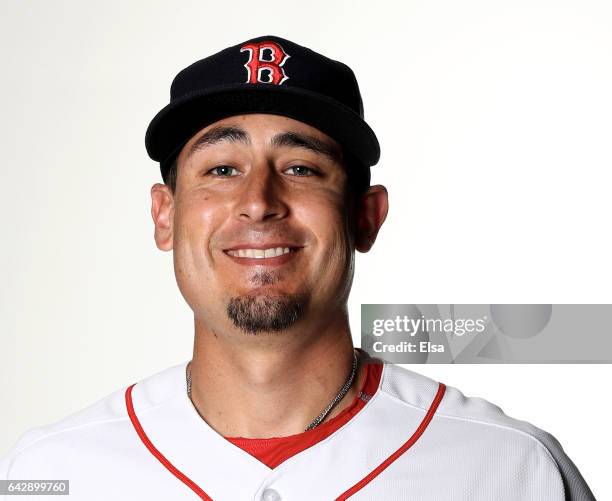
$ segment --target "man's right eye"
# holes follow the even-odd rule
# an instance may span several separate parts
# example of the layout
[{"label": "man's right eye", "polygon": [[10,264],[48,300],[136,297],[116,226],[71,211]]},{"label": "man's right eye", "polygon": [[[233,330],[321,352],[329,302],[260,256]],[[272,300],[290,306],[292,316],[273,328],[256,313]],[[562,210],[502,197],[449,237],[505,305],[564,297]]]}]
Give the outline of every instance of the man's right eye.
[{"label": "man's right eye", "polygon": [[221,177],[232,177],[236,175],[238,175],[230,173],[237,170],[233,167],[222,165],[223,166],[218,166],[211,169],[206,173],[211,174],[211,172],[214,176]]}]

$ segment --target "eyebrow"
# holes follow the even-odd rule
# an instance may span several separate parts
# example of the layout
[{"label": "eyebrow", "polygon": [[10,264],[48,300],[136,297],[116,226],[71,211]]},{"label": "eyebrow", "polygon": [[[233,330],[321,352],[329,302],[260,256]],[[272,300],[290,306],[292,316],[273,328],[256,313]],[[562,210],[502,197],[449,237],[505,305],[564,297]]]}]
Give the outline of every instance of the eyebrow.
[{"label": "eyebrow", "polygon": [[[304,134],[293,132],[282,132],[274,136],[270,141],[270,145],[274,147],[285,147],[302,148],[327,157],[334,161],[341,161],[341,152],[336,148],[317,138]],[[188,155],[189,157],[194,153],[214,144],[225,141],[250,145],[251,143],[249,134],[243,129],[237,126],[219,126],[211,129],[199,137],[191,146]]]},{"label": "eyebrow", "polygon": [[211,129],[202,135],[194,142],[190,148],[188,156],[190,156],[197,151],[204,149],[208,146],[224,141],[235,142],[233,143],[241,142],[247,145],[251,144],[249,136],[244,129],[234,126],[219,126]]},{"label": "eyebrow", "polygon": [[338,149],[317,138],[303,134],[292,132],[283,132],[274,136],[271,141],[271,145],[275,147],[293,147],[302,148],[313,152],[317,154],[325,156],[334,161],[341,161],[341,154]]}]

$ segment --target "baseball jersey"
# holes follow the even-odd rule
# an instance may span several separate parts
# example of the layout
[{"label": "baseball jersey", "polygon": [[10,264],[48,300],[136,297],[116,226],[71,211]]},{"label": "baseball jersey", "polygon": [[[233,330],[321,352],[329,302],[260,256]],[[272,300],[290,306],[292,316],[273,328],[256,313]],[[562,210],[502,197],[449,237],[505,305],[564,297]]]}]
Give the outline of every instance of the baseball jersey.
[{"label": "baseball jersey", "polygon": [[186,393],[185,362],[121,389],[93,405],[58,422],[26,432],[0,464],[0,479],[70,480],[70,500],[147,500],[284,501],[373,500],[396,501],[591,501],[595,499],[582,476],[554,437],[530,424],[505,415],[500,408],[480,398],[464,396],[459,390],[394,364],[382,364],[378,387],[356,414],[330,434],[271,468],[215,431],[199,415]]}]

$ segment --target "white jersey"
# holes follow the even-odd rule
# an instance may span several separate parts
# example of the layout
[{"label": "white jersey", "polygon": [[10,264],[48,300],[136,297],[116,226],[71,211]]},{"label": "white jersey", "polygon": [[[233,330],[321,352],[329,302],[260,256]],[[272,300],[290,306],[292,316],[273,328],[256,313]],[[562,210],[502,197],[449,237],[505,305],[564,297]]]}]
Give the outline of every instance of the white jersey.
[{"label": "white jersey", "polygon": [[[283,501],[373,500],[396,501],[594,501],[594,497],[579,472],[553,436],[527,423],[508,417],[498,407],[482,399],[465,397],[460,391],[393,364],[384,365],[378,390],[358,413],[328,437],[271,468],[221,436],[200,417],[186,394],[185,362],[120,390],[66,419],[25,433],[0,464],[0,479],[69,479],[70,500],[148,500]],[[34,499],[62,499],[37,495]]]}]

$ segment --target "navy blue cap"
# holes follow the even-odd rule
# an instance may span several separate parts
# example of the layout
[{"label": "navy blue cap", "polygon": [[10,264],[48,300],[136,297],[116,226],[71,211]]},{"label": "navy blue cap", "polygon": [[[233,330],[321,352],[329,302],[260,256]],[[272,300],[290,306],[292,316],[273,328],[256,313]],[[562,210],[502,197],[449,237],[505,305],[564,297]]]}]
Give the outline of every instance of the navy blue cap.
[{"label": "navy blue cap", "polygon": [[288,40],[274,36],[262,36],[241,43],[198,61],[179,72],[172,82],[169,103],[153,118],[146,132],[145,143],[149,156],[160,163],[161,174],[164,179],[172,163],[182,148],[198,131],[216,121],[234,115],[252,113],[272,113],[295,119],[317,128],[338,142],[348,154],[364,167],[374,165],[379,161],[380,150],[377,138],[364,119],[363,105],[356,77],[348,66]]}]

